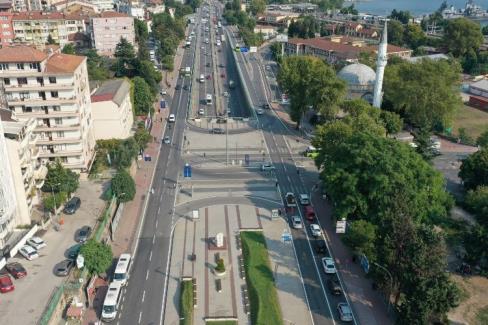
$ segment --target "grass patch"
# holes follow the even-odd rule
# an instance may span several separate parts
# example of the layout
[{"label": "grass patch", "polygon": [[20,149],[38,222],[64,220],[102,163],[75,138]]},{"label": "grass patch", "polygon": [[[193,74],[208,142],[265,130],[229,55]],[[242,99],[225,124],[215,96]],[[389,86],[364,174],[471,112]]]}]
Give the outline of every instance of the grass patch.
[{"label": "grass patch", "polygon": [[180,325],[192,325],[193,323],[193,284],[191,280],[186,280],[181,282],[180,306]]},{"label": "grass patch", "polygon": [[479,325],[488,324],[488,307],[485,307],[481,309],[476,313],[476,325]]},{"label": "grass patch", "polygon": [[481,133],[487,129],[488,121],[488,113],[472,107],[465,105],[463,105],[456,113],[454,117],[453,116],[452,131],[453,135],[457,136],[459,128],[465,128],[467,134],[475,140]]},{"label": "grass patch", "polygon": [[236,321],[227,320],[225,321],[208,321],[207,320],[206,325],[236,325],[239,323]]},{"label": "grass patch", "polygon": [[270,267],[265,239],[261,232],[241,232],[242,248],[245,266],[246,280],[250,300],[251,316],[251,323],[255,325],[277,325],[283,323],[280,307],[276,290],[272,271]]}]

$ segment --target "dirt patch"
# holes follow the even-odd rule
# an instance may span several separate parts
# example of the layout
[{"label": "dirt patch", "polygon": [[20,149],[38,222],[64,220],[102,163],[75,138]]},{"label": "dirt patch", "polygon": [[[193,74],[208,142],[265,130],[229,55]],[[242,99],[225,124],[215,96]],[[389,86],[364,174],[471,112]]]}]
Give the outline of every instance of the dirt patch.
[{"label": "dirt patch", "polygon": [[477,325],[481,325],[480,319],[478,314],[484,309],[488,308],[488,279],[480,276],[463,277],[453,274],[451,278],[461,289],[465,298],[459,306],[451,311],[448,315],[449,320],[455,324]]}]

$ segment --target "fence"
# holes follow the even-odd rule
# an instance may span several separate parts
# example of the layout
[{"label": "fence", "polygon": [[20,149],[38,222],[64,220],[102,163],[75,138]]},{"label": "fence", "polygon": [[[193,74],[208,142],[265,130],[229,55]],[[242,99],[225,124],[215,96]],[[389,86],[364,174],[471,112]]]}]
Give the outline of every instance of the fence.
[{"label": "fence", "polygon": [[112,215],[113,210],[116,203],[116,199],[114,195],[111,200],[109,204],[103,213],[101,217],[101,221],[98,223],[94,236],[95,241],[100,241],[103,234],[106,228],[107,223],[109,222]]}]

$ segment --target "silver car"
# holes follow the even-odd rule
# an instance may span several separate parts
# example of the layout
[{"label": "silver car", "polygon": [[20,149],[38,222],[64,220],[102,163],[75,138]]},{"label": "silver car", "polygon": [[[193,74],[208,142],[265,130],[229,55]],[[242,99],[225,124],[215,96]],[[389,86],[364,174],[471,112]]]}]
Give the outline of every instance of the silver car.
[{"label": "silver car", "polygon": [[352,311],[348,303],[342,302],[340,303],[338,303],[337,307],[341,321],[346,322],[352,322],[353,320],[353,316]]},{"label": "silver car", "polygon": [[303,225],[300,217],[298,216],[292,216],[291,218],[292,223],[292,227],[296,229],[302,229],[303,227]]}]

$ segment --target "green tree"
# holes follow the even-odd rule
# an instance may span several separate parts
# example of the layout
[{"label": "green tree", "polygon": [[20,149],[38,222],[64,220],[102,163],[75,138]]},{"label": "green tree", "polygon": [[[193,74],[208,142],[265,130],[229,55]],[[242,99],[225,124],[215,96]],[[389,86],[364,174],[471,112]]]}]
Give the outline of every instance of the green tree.
[{"label": "green tree", "polygon": [[465,258],[468,263],[477,264],[483,261],[482,267],[486,270],[487,268],[486,261],[488,258],[488,229],[484,226],[475,226],[477,227],[472,227],[470,231],[466,233],[464,237],[463,244],[467,254]]},{"label": "green tree", "polygon": [[83,53],[87,56],[87,68],[90,81],[91,80],[103,80],[108,79],[110,74],[109,70],[106,66],[103,58],[98,55],[95,49],[90,49]]},{"label": "green tree", "polygon": [[395,9],[394,8],[389,17],[390,18],[394,20],[396,20],[406,25],[407,24],[411,21],[413,17],[411,15],[409,11],[398,11]]},{"label": "green tree", "polygon": [[47,38],[47,43],[48,45],[52,45],[56,44],[56,42],[53,38],[51,34],[49,34]]},{"label": "green tree", "polygon": [[407,45],[413,49],[417,49],[420,46],[424,45],[426,41],[426,36],[424,32],[418,24],[410,23],[406,26],[404,33],[404,41]]},{"label": "green tree", "polygon": [[488,35],[488,25],[486,25],[482,27],[482,34],[484,35]]},{"label": "green tree", "polygon": [[402,23],[397,20],[390,20],[387,25],[388,41],[390,43],[398,46],[402,46],[404,43],[403,36],[404,38],[405,29]]},{"label": "green tree", "polygon": [[50,163],[47,167],[48,171],[42,189],[43,192],[50,192],[54,191],[55,193],[60,192],[64,192],[69,195],[75,192],[79,186],[79,175],[72,171],[64,167],[58,159],[55,163]]},{"label": "green tree", "polygon": [[358,15],[358,11],[355,8],[354,4],[351,5],[347,7],[342,7],[344,8],[340,9],[340,13],[345,14]]},{"label": "green tree", "polygon": [[375,248],[374,244],[376,239],[377,226],[376,226],[369,222],[364,220],[358,220],[350,222],[347,231],[343,238],[344,242],[356,252],[358,253],[365,254],[369,260],[375,260]]},{"label": "green tree", "polygon": [[251,0],[250,7],[250,12],[254,15],[261,14],[265,11],[266,7],[266,1],[264,0]]},{"label": "green tree", "polygon": [[89,239],[85,244],[81,246],[80,253],[84,258],[84,264],[90,274],[96,274],[98,275],[107,272],[108,268],[111,266],[113,257],[112,249],[109,245],[99,242],[93,239]]},{"label": "green tree", "polygon": [[153,103],[153,97],[151,89],[144,79],[140,77],[136,77],[132,79],[133,83],[134,95],[134,109],[136,115],[142,115],[147,114],[154,111]]},{"label": "green tree", "polygon": [[345,83],[336,77],[334,70],[329,66],[324,63],[321,59],[309,56],[292,56],[284,59],[281,66],[278,76],[278,80],[281,87],[288,95],[291,103],[290,107],[292,120],[296,122],[298,129],[304,113],[311,107],[320,112],[324,117],[329,118],[335,115],[338,103],[345,93]]},{"label": "green tree", "polygon": [[403,127],[403,121],[401,117],[397,114],[393,112],[382,110],[380,114],[380,118],[381,118],[384,124],[387,134],[393,134],[397,133],[401,131]]},{"label": "green tree", "polygon": [[55,195],[49,194],[43,198],[43,204],[44,208],[50,211],[54,211],[55,207],[57,209],[67,200],[67,196],[66,192],[58,192],[54,194]]},{"label": "green tree", "polygon": [[476,144],[482,148],[487,149],[488,149],[488,129],[487,129],[477,138],[476,143]]},{"label": "green tree", "polygon": [[140,46],[142,42],[146,42],[149,36],[146,22],[145,21],[134,18],[134,28],[135,32],[136,40]]},{"label": "green tree", "polygon": [[136,66],[137,70],[137,74],[145,80],[148,85],[149,85],[153,95],[157,94],[159,90],[159,84],[162,80],[162,76],[159,70],[155,69],[153,63],[147,60],[143,60],[138,62]]},{"label": "green tree", "polygon": [[135,182],[129,173],[124,169],[120,169],[114,177],[112,178],[111,187],[113,194],[118,198],[119,202],[127,202],[133,200],[136,192]]},{"label": "green tree", "polygon": [[414,133],[414,143],[417,145],[416,150],[425,160],[429,160],[433,158],[434,154],[433,149],[433,142],[431,139],[431,133],[429,129],[424,128],[420,128],[415,132]]},{"label": "green tree", "polygon": [[74,48],[73,44],[68,43],[68,44],[65,45],[62,50],[62,53],[66,54],[70,54],[72,55],[76,54],[75,48]]},{"label": "green tree", "polygon": [[125,76],[129,76],[129,77],[133,75],[134,66],[135,53],[133,45],[128,42],[125,38],[121,37],[120,42],[116,46],[115,53],[114,55],[117,60],[115,66],[115,72],[117,77]]},{"label": "green tree", "polygon": [[455,111],[462,103],[459,93],[452,89],[459,89],[459,80],[460,66],[454,61],[441,60],[437,61],[425,59],[417,63],[402,62],[394,65],[388,66],[385,72],[385,93],[384,91],[385,102],[391,103],[393,111],[397,112],[403,117],[405,121],[418,127],[425,127],[429,129],[440,126],[448,125]]},{"label": "green tree", "polygon": [[134,135],[134,139],[137,144],[138,148],[141,150],[145,149],[147,146],[147,145],[152,138],[151,134],[145,129],[143,128],[138,128],[135,133]]},{"label": "green tree", "polygon": [[460,169],[459,176],[463,181],[464,186],[466,190],[471,190],[483,185],[488,185],[488,149],[483,149],[470,155],[465,159],[462,162]]},{"label": "green tree", "polygon": [[479,223],[486,227],[488,226],[488,185],[482,185],[473,190],[469,190],[465,198],[465,202],[471,212],[475,214],[477,218]]},{"label": "green tree", "polygon": [[471,49],[475,51],[479,48],[483,41],[483,36],[479,25],[471,20],[466,18],[456,18],[448,21],[444,31],[444,46],[456,57],[462,56]]}]

